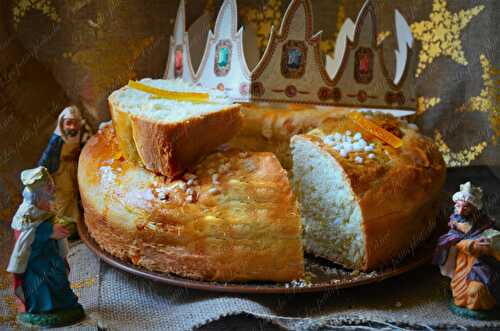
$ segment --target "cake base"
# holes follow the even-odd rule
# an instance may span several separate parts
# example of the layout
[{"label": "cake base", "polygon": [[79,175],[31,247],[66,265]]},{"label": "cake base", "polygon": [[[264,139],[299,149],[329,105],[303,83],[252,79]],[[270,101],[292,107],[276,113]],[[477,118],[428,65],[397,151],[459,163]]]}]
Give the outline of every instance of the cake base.
[{"label": "cake base", "polygon": [[335,290],[360,286],[379,282],[413,270],[425,264],[430,262],[434,249],[436,235],[432,235],[429,239],[417,247],[412,254],[396,264],[377,271],[367,273],[356,271],[348,270],[325,259],[319,258],[306,254],[304,260],[305,270],[308,277],[303,280],[288,282],[287,283],[254,281],[248,282],[223,282],[194,280],[167,273],[163,273],[151,271],[114,256],[101,249],[90,235],[84,221],[77,222],[78,232],[84,244],[104,262],[116,268],[133,275],[169,285],[198,290],[227,293],[279,294],[306,293],[311,293]]}]

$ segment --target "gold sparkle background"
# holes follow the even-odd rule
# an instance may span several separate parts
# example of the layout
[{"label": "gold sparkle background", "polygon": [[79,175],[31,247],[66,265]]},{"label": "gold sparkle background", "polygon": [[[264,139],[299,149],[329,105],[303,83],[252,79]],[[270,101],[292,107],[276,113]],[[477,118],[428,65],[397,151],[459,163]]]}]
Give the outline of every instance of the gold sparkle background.
[{"label": "gold sparkle background", "polygon": [[[60,110],[70,102],[78,104],[94,128],[101,121],[109,119],[106,100],[108,94],[131,79],[146,77],[161,77],[167,54],[168,41],[174,22],[178,1],[100,0],[4,0],[0,6],[0,123],[0,219],[8,219],[15,208],[20,196],[18,175],[21,169],[33,166],[53,129],[54,122]],[[417,64],[416,79],[417,83],[418,107],[415,119],[425,134],[435,140],[450,167],[472,165],[500,165],[500,129],[499,86],[500,82],[499,43],[500,1],[482,0],[410,0],[390,1],[374,0],[378,21],[378,41],[383,46],[388,66],[392,65],[396,46],[394,28],[394,9],[399,9],[411,26],[415,38],[414,59]],[[265,48],[272,25],[278,27],[289,0],[238,0],[239,22],[256,32],[256,48],[262,52]],[[346,17],[354,19],[362,5],[362,0],[348,0],[325,1],[313,0],[316,31],[323,30],[321,48],[326,53],[333,53],[337,33]],[[213,25],[221,0],[186,0],[188,27],[204,14]],[[204,45],[207,35],[190,35],[191,44]]]}]

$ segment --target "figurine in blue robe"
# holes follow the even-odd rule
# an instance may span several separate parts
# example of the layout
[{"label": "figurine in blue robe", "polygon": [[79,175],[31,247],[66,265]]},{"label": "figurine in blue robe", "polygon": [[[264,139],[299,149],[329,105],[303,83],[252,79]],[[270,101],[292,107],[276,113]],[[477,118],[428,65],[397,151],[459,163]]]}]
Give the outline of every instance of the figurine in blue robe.
[{"label": "figurine in blue robe", "polygon": [[54,201],[55,185],[46,168],[39,167],[21,172],[21,179],[25,188],[23,192],[23,202],[16,213],[12,222],[12,227],[15,231],[16,241],[9,263],[7,271],[14,274],[14,281],[15,293],[24,305],[24,312],[19,314],[17,318],[20,323],[25,324],[46,327],[51,327],[71,324],[82,319],[85,315],[83,309],[71,288],[68,280],[69,266],[66,261],[65,257],[68,251],[66,239],[70,234],[63,224],[54,224]]}]

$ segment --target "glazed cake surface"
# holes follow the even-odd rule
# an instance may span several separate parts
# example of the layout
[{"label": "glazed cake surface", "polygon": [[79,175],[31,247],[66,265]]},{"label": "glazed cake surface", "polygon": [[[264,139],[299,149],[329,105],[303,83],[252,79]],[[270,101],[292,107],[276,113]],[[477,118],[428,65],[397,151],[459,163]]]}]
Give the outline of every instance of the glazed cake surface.
[{"label": "glazed cake surface", "polygon": [[210,155],[176,180],[169,180],[162,176],[156,175],[127,160],[117,144],[114,129],[107,125],[85,145],[79,160],[78,178],[85,215],[85,223],[91,235],[102,249],[118,257],[150,270],[173,273],[195,279],[226,281],[264,280],[269,281],[288,281],[303,277],[304,271],[301,222],[298,207],[285,171],[272,153],[250,153],[233,150],[217,152]]},{"label": "glazed cake surface", "polygon": [[292,167],[292,158],[290,148],[290,140],[292,136],[299,134],[304,134],[317,127],[328,118],[340,116],[348,112],[347,109],[335,107],[318,107],[310,105],[292,104],[241,104],[242,125],[240,131],[227,143],[231,146],[251,151],[265,151],[274,153],[278,158],[284,168],[289,171]]},{"label": "glazed cake surface", "polygon": [[427,238],[434,228],[438,201],[445,179],[446,169],[442,156],[431,140],[418,133],[416,126],[387,115],[365,115],[366,119],[401,139],[402,147],[394,148],[365,130],[347,115],[325,120],[319,127],[306,134],[293,136],[291,143],[293,162],[293,183],[295,192],[299,199],[304,229],[305,251],[330,260],[352,269],[371,270],[397,261],[409,254],[418,244]]}]

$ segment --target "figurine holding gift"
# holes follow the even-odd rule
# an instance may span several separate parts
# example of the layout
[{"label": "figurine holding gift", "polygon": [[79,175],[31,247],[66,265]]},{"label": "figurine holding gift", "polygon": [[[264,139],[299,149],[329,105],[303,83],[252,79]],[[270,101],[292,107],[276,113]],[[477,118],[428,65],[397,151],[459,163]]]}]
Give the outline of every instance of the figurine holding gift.
[{"label": "figurine holding gift", "polygon": [[442,274],[451,278],[451,285],[453,300],[451,307],[453,312],[469,317],[481,319],[489,318],[489,312],[496,308],[500,300],[500,253],[498,249],[498,241],[500,232],[495,227],[495,222],[482,211],[482,190],[468,182],[459,186],[461,190],[453,195],[453,200],[455,204],[455,210],[450,219],[449,225],[450,229],[448,233],[439,238],[434,261],[441,269]]},{"label": "figurine holding gift", "polygon": [[69,267],[65,259],[68,249],[67,239],[69,232],[62,224],[52,224],[55,216],[53,210],[54,205],[55,187],[53,180],[45,167],[38,167],[23,171],[21,175],[22,184],[26,187],[23,191],[23,201],[13,219],[11,227],[15,230],[16,242],[9,263],[7,271],[14,274],[14,281],[15,293],[24,305],[25,312],[18,314],[18,321],[24,324],[46,327],[68,325],[80,320],[85,316],[77,297],[71,289],[68,279]]},{"label": "figurine holding gift", "polygon": [[[47,147],[37,165],[46,167],[53,178],[57,188],[55,200],[56,215],[66,223],[77,222],[81,219],[81,212],[78,203],[79,198],[78,193],[78,188],[76,176],[78,159],[84,139],[84,121],[81,116],[79,109],[75,106],[71,106],[64,109],[59,116],[56,128],[50,139]],[[69,229],[73,235],[76,231],[76,227],[72,224]]]}]

